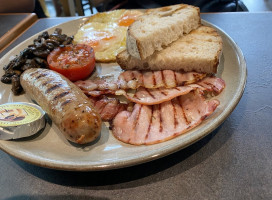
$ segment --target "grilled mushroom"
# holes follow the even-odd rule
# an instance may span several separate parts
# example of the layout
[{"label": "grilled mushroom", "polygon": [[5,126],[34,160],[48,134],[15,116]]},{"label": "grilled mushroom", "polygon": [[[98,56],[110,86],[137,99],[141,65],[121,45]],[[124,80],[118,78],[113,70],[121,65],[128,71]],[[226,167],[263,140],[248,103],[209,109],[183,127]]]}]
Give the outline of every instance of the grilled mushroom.
[{"label": "grilled mushroom", "polygon": [[62,29],[56,28],[54,32],[50,36],[46,30],[41,34],[35,39],[34,39],[33,43],[19,53],[21,54],[17,56],[12,60],[5,66],[3,68],[5,72],[1,78],[1,82],[8,84],[12,83],[12,90],[15,95],[21,94],[22,90],[20,83],[20,76],[22,72],[30,68],[48,68],[48,64],[46,59],[52,50],[59,46],[64,47],[64,46],[72,43],[74,37],[70,37],[62,33]]}]

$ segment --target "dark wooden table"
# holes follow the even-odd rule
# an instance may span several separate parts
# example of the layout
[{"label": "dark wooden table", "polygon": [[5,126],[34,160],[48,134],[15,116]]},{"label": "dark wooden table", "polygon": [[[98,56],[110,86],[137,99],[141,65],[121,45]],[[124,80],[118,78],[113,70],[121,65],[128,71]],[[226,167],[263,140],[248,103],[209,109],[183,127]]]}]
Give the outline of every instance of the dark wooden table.
[{"label": "dark wooden table", "polygon": [[[74,172],[58,171],[35,166],[16,159],[3,152],[0,152],[0,199],[108,199],[193,199],[239,199],[253,200],[272,199],[272,88],[272,13],[267,13],[223,13],[203,14],[202,18],[218,26],[228,33],[241,48],[247,61],[248,75],[247,85],[243,96],[237,107],[222,125],[202,140],[178,152],[161,159],[156,160],[149,163],[122,169],[100,172]],[[23,34],[3,52],[0,54],[0,58],[9,50],[32,35],[49,27],[73,18],[59,18],[57,19],[41,19]]]},{"label": "dark wooden table", "polygon": [[0,52],[2,52],[11,42],[17,38],[27,29],[38,19],[35,13],[8,13],[6,14],[0,14]]}]

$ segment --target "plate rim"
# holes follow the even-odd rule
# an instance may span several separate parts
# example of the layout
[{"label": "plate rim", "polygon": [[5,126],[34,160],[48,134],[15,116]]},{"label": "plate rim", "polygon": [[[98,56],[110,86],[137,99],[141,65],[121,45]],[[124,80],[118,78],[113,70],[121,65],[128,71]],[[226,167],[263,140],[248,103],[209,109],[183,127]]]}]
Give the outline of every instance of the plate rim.
[{"label": "plate rim", "polygon": [[[202,24],[215,28],[219,33],[224,35],[227,39],[238,56],[239,62],[239,67],[241,71],[238,87],[235,91],[233,98],[231,102],[218,117],[213,120],[213,125],[208,127],[204,130],[200,132],[203,134],[196,134],[195,138],[191,138],[186,144],[181,143],[169,147],[169,145],[165,146],[160,152],[154,155],[145,156],[144,158],[135,157],[125,161],[120,160],[116,162],[107,164],[89,165],[78,165],[72,164],[70,165],[58,163],[51,163],[45,160],[41,161],[33,158],[26,159],[25,157],[21,157],[20,154],[16,154],[16,151],[11,151],[2,144],[2,141],[0,141],[0,149],[10,155],[18,159],[31,164],[42,167],[59,170],[72,171],[102,171],[123,168],[137,165],[149,162],[164,157],[187,147],[200,140],[208,135],[223,123],[233,111],[236,107],[243,95],[246,86],[247,76],[247,72],[246,61],[242,51],[233,39],[223,30],[217,26],[205,20],[201,19]],[[53,29],[61,25],[64,25],[76,21],[80,21],[84,22],[89,17],[83,17],[81,18],[75,19],[62,23],[56,25],[48,28],[33,35],[29,37],[26,41],[30,40],[46,30]],[[3,56],[0,60],[4,60],[12,52],[17,48],[15,46]],[[23,43],[22,41],[18,46]]]}]

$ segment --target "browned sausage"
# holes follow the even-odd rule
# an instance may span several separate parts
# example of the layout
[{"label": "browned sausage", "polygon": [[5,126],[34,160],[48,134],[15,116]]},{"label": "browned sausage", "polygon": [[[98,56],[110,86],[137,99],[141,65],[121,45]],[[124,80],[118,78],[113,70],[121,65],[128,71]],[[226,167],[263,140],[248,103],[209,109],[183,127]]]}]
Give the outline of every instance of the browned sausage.
[{"label": "browned sausage", "polygon": [[101,118],[94,108],[90,101],[80,89],[65,77],[54,71],[46,69],[34,68],[25,71],[21,76],[21,84],[26,93],[41,106],[65,136],[68,140],[80,144],[84,144],[93,141],[100,135],[101,127]]}]

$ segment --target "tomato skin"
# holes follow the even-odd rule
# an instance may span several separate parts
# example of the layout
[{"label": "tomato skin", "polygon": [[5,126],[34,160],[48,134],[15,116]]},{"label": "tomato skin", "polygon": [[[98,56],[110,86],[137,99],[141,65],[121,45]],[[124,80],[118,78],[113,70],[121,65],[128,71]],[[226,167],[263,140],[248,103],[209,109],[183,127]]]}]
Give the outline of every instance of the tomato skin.
[{"label": "tomato skin", "polygon": [[95,65],[95,59],[94,52],[91,46],[90,46],[83,44],[78,44],[76,45],[68,45],[64,47],[59,47],[55,49],[48,55],[47,60],[50,69],[55,71],[63,75],[72,81],[82,80],[86,78],[91,74],[94,69]]}]

